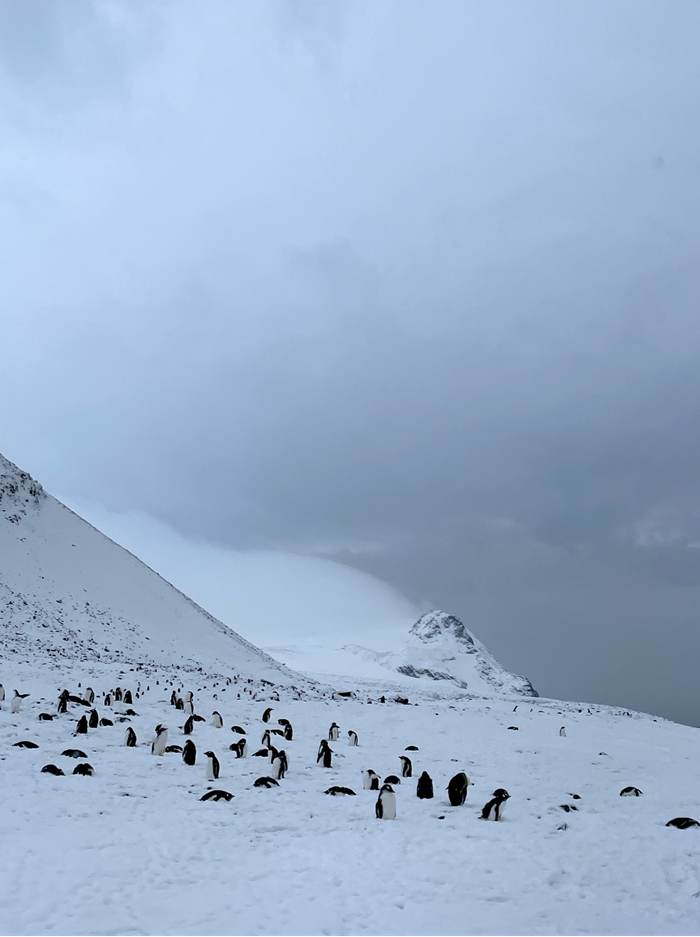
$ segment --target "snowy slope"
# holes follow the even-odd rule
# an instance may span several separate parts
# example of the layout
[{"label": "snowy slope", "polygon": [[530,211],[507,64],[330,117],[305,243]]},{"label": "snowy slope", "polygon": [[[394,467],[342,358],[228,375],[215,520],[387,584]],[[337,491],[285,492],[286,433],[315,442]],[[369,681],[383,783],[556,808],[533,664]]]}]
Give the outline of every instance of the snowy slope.
[{"label": "snowy slope", "polygon": [[8,653],[25,656],[42,652],[52,657],[99,661],[148,662],[206,669],[215,672],[236,672],[286,685],[307,682],[268,656],[205,611],[122,547],[117,545],[44,491],[39,483],[0,455],[0,646]]},{"label": "snowy slope", "polygon": [[[168,703],[172,681],[162,673],[124,675],[116,664],[59,662],[60,673],[40,661],[31,666],[13,661],[0,665],[0,680],[30,694],[18,715],[0,706],[0,755],[4,784],[0,807],[0,934],[696,934],[700,928],[700,830],[667,829],[665,822],[679,814],[700,818],[698,730],[614,709],[537,699],[413,700],[417,705],[381,704],[366,680],[363,692],[348,700],[273,700],[272,726],[278,717],[291,719],[295,738],[286,744],[289,772],[274,790],[254,788],[253,781],[271,770],[265,758],[237,759],[229,749],[232,722],[244,727],[253,752],[260,741],[265,701],[206,680],[188,684],[207,723],[197,725],[192,737],[200,754],[196,766],[186,767],[177,753],[153,757],[149,745],[157,722],[170,726],[169,742],[183,744],[182,717]],[[53,711],[57,686],[91,685],[98,691],[98,712],[116,719],[125,706],[104,707],[100,693],[116,684],[133,688],[139,678],[142,692],[128,721],[139,736],[135,749],[121,747],[125,724],[95,729],[86,737],[73,735],[82,706],[48,723],[37,720],[39,711]],[[362,790],[360,772],[370,766],[382,776],[399,771],[399,757],[412,744],[413,775],[397,786],[397,819],[391,822],[374,819],[375,793]],[[504,820],[499,825],[479,820],[480,809],[497,786],[512,794]],[[444,792],[450,777],[464,767],[473,783],[465,806],[451,808]],[[316,749],[332,720],[341,727],[331,769],[316,767]],[[78,745],[96,771],[94,777],[72,777],[74,762],[60,753]],[[222,765],[218,782],[206,782],[202,751],[215,750]],[[426,769],[434,780],[435,799],[416,799],[416,776]],[[232,802],[202,803],[200,797],[213,786],[234,794]],[[335,798],[323,794],[332,783],[356,790],[355,797]],[[638,798],[620,798],[619,791],[630,783],[645,792]],[[65,778],[40,773],[47,762],[61,766]],[[214,729],[209,718],[214,707],[223,714],[225,727]],[[347,729],[359,732],[359,748],[347,746]],[[40,746],[32,751],[13,747],[21,739]]]}]

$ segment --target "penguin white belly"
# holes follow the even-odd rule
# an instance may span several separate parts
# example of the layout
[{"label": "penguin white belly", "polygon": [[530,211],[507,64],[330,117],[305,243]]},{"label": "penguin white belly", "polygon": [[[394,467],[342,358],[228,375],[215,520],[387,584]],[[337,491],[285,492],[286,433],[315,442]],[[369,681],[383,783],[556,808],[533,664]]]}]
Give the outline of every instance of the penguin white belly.
[{"label": "penguin white belly", "polygon": [[388,820],[396,818],[396,798],[395,793],[388,791],[383,791],[381,794],[382,819]]},{"label": "penguin white belly", "polygon": [[164,755],[167,744],[168,731],[166,730],[159,734],[152,744],[152,754],[160,756]]},{"label": "penguin white belly", "polygon": [[20,697],[16,697],[12,699],[11,708],[11,713],[19,713],[21,705],[21,701],[22,701]]}]

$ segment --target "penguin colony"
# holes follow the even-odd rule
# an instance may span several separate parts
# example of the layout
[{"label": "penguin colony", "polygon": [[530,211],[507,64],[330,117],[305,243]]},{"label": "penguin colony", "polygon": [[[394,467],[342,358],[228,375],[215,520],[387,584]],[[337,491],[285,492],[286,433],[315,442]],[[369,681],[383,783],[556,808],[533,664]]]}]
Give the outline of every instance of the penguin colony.
[{"label": "penguin colony", "polygon": [[[253,788],[277,789],[290,767],[285,749],[278,749],[272,741],[292,741],[294,734],[291,722],[283,717],[277,720],[278,728],[271,723],[273,708],[267,707],[260,718],[265,728],[260,739],[262,747],[253,756],[265,758],[269,766],[269,774],[255,779]],[[362,790],[377,791],[374,816],[378,819],[397,819],[397,795],[395,789],[403,780],[413,778],[413,762],[407,755],[398,755],[399,773],[387,775],[382,783],[377,772],[369,768],[362,771]],[[71,713],[69,705],[90,708],[76,719],[74,734],[89,736],[91,730],[114,726],[114,720],[100,716],[95,704],[96,693],[88,686],[80,697],[64,689],[59,693],[55,713],[40,712],[37,720],[47,722]],[[159,758],[169,754],[180,754],[185,766],[197,765],[197,748],[192,738],[185,738],[184,745],[168,744],[169,727],[161,723],[154,728],[155,736],[149,742],[151,754]],[[197,724],[206,720],[195,712],[194,692],[171,689],[170,704],[187,717],[180,729],[184,736],[191,736]],[[507,802],[511,796],[505,788],[496,788],[481,810],[480,819],[497,822],[502,820]],[[465,771],[459,771],[449,780],[446,789],[450,805],[461,808],[466,802],[471,782]],[[339,741],[341,728],[333,721],[326,734],[319,742],[316,758],[317,766],[332,769],[334,752],[329,743]],[[135,691],[118,687],[103,694],[103,705],[111,708],[117,703],[131,706],[140,695],[141,686]],[[82,761],[73,768],[72,775],[94,777],[95,769],[86,759],[87,755],[81,748],[65,748],[60,756]],[[228,748],[238,758],[248,758],[247,730],[239,725],[231,725],[231,731],[239,737]],[[416,798],[429,801],[435,797],[433,779],[423,769],[416,784]],[[206,781],[218,781],[222,766],[214,750],[204,752]],[[210,789],[198,799],[204,802],[230,802],[235,795],[225,790]],[[690,817],[674,817],[665,826],[683,830],[700,827],[700,822]],[[356,792],[348,787],[333,784],[323,792],[332,797],[356,796]],[[23,701],[30,695],[14,690],[10,705],[11,714],[20,713]],[[138,745],[136,731],[128,724],[124,734],[123,747],[134,748]],[[41,773],[64,777],[66,771],[50,762],[41,768]],[[619,793],[619,797],[641,797],[644,793],[635,786],[626,786]],[[40,748],[37,743],[24,739],[13,743],[14,748],[30,750]],[[131,708],[115,714],[117,722],[126,722],[137,713]],[[224,718],[219,711],[213,711],[211,725],[218,729],[224,728]],[[358,733],[347,729],[348,745],[353,748],[359,746]],[[561,804],[561,809],[568,813],[579,809],[575,804]],[[407,745],[404,751],[419,752],[417,745]],[[5,702],[5,690],[0,683],[0,703]],[[565,739],[567,730],[562,725],[558,734]],[[579,794],[571,794],[572,799],[581,800]]]}]

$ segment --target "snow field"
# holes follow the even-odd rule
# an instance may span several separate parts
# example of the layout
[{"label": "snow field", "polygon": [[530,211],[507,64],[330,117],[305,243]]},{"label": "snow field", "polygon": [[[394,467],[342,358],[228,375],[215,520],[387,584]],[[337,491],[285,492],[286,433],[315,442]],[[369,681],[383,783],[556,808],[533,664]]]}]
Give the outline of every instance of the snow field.
[{"label": "snow field", "polygon": [[[31,694],[19,714],[11,715],[7,699],[0,710],[0,767],[3,777],[0,830],[5,847],[0,856],[0,931],[5,934],[279,934],[698,933],[700,921],[700,830],[680,831],[663,826],[674,815],[700,816],[697,783],[700,760],[695,729],[605,709],[539,700],[418,700],[419,706],[345,700],[236,700],[201,675],[176,685],[195,690],[196,711],[208,720],[195,726],[196,766],[185,766],[179,754],[152,757],[149,747],[157,722],[169,725],[169,744],[182,744],[185,715],[169,705],[170,690],[161,677],[80,666],[49,670],[38,664],[0,675],[3,684]],[[58,686],[76,690],[78,680],[100,692],[116,685],[134,688],[137,677],[152,690],[134,703],[138,748],[122,748],[125,723],[73,736],[81,706],[51,722],[38,722],[38,711],[54,712]],[[250,754],[259,748],[265,706],[274,706],[270,727],[282,716],[294,725],[294,741],[279,743],[289,755],[289,773],[277,789],[255,789],[252,782],[270,771],[265,758],[238,759],[227,748],[237,737],[229,729],[234,722],[246,728]],[[380,822],[374,818],[375,792],[362,791],[361,769],[399,774],[399,756],[410,743],[414,777],[397,786],[397,820]],[[50,761],[70,772],[78,762],[59,755],[68,747],[81,748],[96,771],[95,777],[55,777],[39,772]],[[478,820],[480,809],[499,785],[512,794],[502,824]],[[331,770],[315,766],[317,746],[333,720],[342,728]],[[449,807],[445,789],[449,778],[464,767],[473,782],[465,807]],[[425,768],[434,779],[436,799],[420,802],[415,795],[416,779]],[[221,778],[206,782],[204,751],[210,748],[220,757]],[[234,793],[231,803],[198,801],[210,787]],[[333,798],[322,793],[333,783],[353,788],[358,796]],[[619,790],[630,783],[642,789],[643,798],[619,798]],[[37,742],[38,751],[11,747],[21,738]],[[213,709],[223,713],[225,729],[210,726]],[[96,700],[100,716],[125,711],[124,703],[107,710]],[[358,731],[360,746],[348,747],[347,729]],[[579,807],[567,814],[561,803]]]}]

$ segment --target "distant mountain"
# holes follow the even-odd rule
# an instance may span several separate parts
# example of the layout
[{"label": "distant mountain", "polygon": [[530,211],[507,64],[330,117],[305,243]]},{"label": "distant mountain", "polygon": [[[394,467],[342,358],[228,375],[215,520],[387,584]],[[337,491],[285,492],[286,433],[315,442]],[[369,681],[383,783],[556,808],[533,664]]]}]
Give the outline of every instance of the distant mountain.
[{"label": "distant mountain", "polygon": [[0,650],[6,655],[21,655],[15,659],[40,656],[74,660],[167,665],[206,669],[216,673],[236,673],[284,685],[309,683],[270,657],[204,610],[125,549],[118,545],[47,493],[37,481],[0,455]]}]

